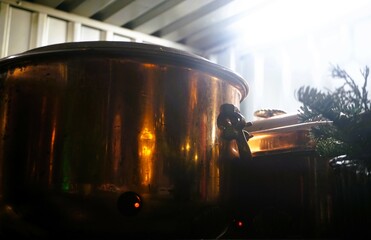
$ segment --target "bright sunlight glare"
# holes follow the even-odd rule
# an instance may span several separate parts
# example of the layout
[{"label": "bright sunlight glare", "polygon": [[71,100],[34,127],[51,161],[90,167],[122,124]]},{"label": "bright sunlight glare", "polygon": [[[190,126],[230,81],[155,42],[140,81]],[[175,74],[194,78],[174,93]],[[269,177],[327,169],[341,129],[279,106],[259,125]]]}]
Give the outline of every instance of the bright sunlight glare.
[{"label": "bright sunlight glare", "polygon": [[231,26],[232,30],[243,34],[243,42],[248,46],[254,46],[262,44],[267,44],[274,41],[280,41],[300,35],[325,26],[329,24],[341,21],[345,21],[350,14],[360,10],[365,4],[370,4],[370,0],[279,0],[275,1],[267,1],[267,3],[245,17]]}]

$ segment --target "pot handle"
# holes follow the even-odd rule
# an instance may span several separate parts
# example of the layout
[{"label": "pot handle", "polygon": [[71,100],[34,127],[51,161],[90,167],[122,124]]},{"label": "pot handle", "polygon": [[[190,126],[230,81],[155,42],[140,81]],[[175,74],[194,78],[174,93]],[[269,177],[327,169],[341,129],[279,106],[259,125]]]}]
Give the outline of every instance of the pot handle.
[{"label": "pot handle", "polygon": [[222,104],[220,108],[220,113],[217,119],[217,125],[221,132],[221,137],[228,141],[235,139],[237,143],[240,158],[249,160],[253,158],[252,157],[251,151],[247,142],[254,135],[252,135],[244,129],[253,125],[251,122],[246,122],[244,116],[240,113],[239,109],[232,104]]}]

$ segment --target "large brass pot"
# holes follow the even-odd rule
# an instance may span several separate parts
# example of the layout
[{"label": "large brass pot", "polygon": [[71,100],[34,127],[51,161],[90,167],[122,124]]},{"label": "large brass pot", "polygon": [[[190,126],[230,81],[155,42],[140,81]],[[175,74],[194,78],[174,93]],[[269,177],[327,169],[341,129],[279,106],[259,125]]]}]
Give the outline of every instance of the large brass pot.
[{"label": "large brass pot", "polygon": [[242,78],[227,69],[194,55],[173,49],[149,44],[117,42],[81,42],[59,44],[40,48],[2,59],[0,63],[0,166],[1,234],[39,235],[70,234],[92,235],[101,234],[190,237],[216,237],[228,222],[229,210],[227,206],[239,197],[235,193],[238,189],[235,168],[242,170],[238,164],[249,159],[241,159],[232,140],[223,144],[217,124],[220,107],[226,103],[238,106],[248,93],[248,86]]}]

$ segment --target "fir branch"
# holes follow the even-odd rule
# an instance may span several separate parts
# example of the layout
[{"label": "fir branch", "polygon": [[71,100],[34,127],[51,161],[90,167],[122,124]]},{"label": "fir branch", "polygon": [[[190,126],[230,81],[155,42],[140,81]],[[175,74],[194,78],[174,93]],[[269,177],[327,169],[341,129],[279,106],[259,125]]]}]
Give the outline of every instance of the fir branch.
[{"label": "fir branch", "polygon": [[297,98],[302,104],[299,110],[299,117],[302,122],[312,121],[327,120],[331,121],[332,125],[326,125],[313,128],[311,132],[311,137],[316,143],[316,149],[321,155],[334,157],[340,154],[346,154],[349,156],[371,155],[371,102],[368,98],[367,85],[369,70],[367,66],[361,72],[364,82],[361,88],[357,85],[355,80],[344,70],[338,66],[332,66],[331,75],[334,78],[340,79],[345,82],[333,91],[323,92],[315,88],[308,86],[301,86],[297,92]]},{"label": "fir branch", "polygon": [[365,111],[369,111],[371,106],[368,105],[371,105],[370,101],[368,99],[367,85],[369,73],[369,68],[367,65],[364,70],[365,71],[361,71],[361,73],[365,81],[364,80],[364,85],[362,87],[362,103],[363,101]]}]

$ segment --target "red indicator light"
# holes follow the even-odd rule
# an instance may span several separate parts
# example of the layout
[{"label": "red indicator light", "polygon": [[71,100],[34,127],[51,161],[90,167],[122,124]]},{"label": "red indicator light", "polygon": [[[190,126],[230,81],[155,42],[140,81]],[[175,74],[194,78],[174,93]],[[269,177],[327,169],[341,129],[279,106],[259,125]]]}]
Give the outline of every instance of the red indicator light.
[{"label": "red indicator light", "polygon": [[244,225],[242,221],[237,221],[237,226],[241,228],[242,226],[243,228],[243,224]]},{"label": "red indicator light", "polygon": [[134,207],[137,208],[141,207],[140,206],[140,203],[136,202],[135,204],[134,202]]}]

